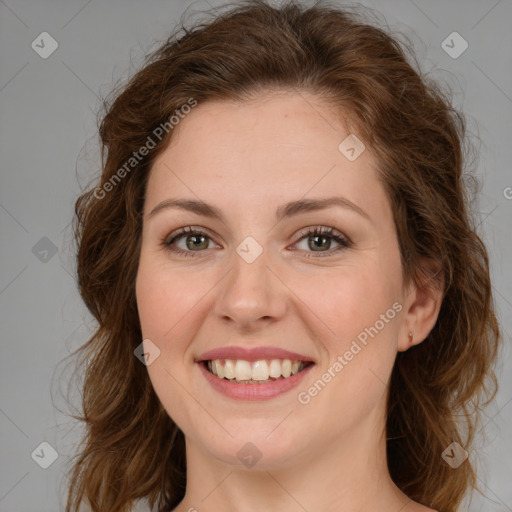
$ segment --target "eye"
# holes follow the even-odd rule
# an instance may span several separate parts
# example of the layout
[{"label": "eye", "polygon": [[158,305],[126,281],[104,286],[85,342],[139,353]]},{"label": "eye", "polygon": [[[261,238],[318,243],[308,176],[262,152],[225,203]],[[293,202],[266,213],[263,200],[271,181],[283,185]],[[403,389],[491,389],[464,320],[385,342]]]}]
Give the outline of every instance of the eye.
[{"label": "eye", "polygon": [[[332,228],[318,226],[313,228],[307,228],[299,233],[299,241],[295,243],[296,246],[304,240],[307,244],[306,252],[312,252],[317,254],[305,254],[306,257],[323,257],[323,253],[327,253],[326,256],[332,255],[352,246],[351,241]],[[161,243],[166,250],[182,255],[186,257],[195,255],[192,253],[204,252],[204,250],[210,248],[210,243],[212,239],[206,231],[191,226],[187,226],[172,233]],[[331,249],[332,241],[338,244],[338,247]],[[176,244],[183,242],[181,248]]]},{"label": "eye", "polygon": [[[305,254],[306,257],[322,257],[331,255],[332,255],[348,248],[352,246],[352,242],[347,238],[332,228],[319,226],[312,228],[308,228],[299,233],[299,242],[305,241],[307,249],[311,249],[310,253],[312,252],[318,254]],[[339,245],[337,248],[331,249],[332,241],[334,241]]]},{"label": "eye", "polygon": [[[188,226],[170,234],[162,244],[166,250],[186,256],[193,256],[192,252],[202,252],[202,250],[209,248],[211,237],[204,231],[200,229]],[[176,246],[176,242],[180,242],[185,241],[181,248]]]}]

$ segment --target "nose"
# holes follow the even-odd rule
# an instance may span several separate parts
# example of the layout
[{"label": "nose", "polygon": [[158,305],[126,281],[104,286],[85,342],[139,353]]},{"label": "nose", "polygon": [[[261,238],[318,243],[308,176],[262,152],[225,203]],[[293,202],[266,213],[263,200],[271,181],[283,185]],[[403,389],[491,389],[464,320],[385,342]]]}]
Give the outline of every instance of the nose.
[{"label": "nose", "polygon": [[265,325],[275,322],[285,315],[287,304],[284,283],[278,277],[278,273],[269,267],[269,262],[264,251],[257,259],[250,263],[247,262],[235,252],[231,269],[225,278],[221,281],[215,301],[215,313],[222,321],[231,323],[241,331],[249,331],[256,330]]}]

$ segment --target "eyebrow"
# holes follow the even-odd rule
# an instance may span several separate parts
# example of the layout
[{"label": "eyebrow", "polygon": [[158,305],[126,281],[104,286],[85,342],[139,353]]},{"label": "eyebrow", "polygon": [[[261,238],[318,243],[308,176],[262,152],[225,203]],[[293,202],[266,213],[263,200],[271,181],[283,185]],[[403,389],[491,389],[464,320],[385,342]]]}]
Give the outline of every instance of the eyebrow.
[{"label": "eyebrow", "polygon": [[[334,206],[340,207],[354,211],[364,218],[371,222],[370,216],[360,207],[346,198],[342,197],[331,197],[319,199],[301,199],[284,204],[277,208],[276,213],[276,217],[277,221],[303,213],[325,209]],[[170,208],[177,208],[197,214],[206,217],[219,220],[224,223],[226,222],[221,211],[216,207],[200,200],[190,199],[166,199],[155,206],[147,216],[148,219],[154,217],[157,213]]]}]

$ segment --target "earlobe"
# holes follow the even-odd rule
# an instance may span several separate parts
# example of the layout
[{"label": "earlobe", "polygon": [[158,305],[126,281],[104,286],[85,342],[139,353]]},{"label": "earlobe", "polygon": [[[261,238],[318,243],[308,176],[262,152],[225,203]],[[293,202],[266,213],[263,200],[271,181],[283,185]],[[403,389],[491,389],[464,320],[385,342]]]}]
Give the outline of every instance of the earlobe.
[{"label": "earlobe", "polygon": [[413,346],[417,345],[425,340],[430,332],[436,324],[442,302],[444,289],[444,281],[440,267],[431,263],[426,265],[428,270],[421,279],[421,285],[413,283],[412,288],[407,296],[404,309],[405,315],[403,328],[399,334],[398,345],[398,351],[405,351]]},{"label": "earlobe", "polygon": [[407,336],[404,338],[402,335],[398,341],[398,351],[402,352],[407,350],[413,346],[419,343],[419,341],[415,342],[414,335],[412,331],[408,331]]}]

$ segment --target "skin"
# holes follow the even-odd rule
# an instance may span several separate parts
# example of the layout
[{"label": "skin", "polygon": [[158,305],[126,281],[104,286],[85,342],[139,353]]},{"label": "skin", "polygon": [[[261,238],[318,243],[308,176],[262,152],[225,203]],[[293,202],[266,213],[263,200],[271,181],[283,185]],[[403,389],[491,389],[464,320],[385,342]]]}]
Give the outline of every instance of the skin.
[{"label": "skin", "polygon": [[[197,105],[177,126],[171,143],[154,161],[146,192],[142,241],[136,291],[143,336],[160,348],[160,355],[148,368],[150,380],[165,409],[186,435],[187,493],[175,511],[229,511],[250,512],[264,509],[284,512],[311,511],[359,511],[404,512],[433,510],[412,501],[393,484],[386,465],[385,423],[388,382],[397,353],[423,341],[436,322],[441,300],[440,292],[428,294],[403,280],[398,243],[390,204],[377,177],[377,166],[368,148],[354,161],[349,161],[337,148],[349,133],[343,121],[314,94],[274,90],[242,103],[214,100]],[[267,401],[236,401],[216,392],[205,379],[193,359],[210,349],[232,345],[280,347],[310,356],[317,362],[298,388]],[[363,330],[374,324],[396,302],[403,307],[308,404],[299,403],[297,395],[312,386]],[[344,196],[366,212],[369,219],[350,209],[335,206],[275,221],[276,207],[292,200]],[[154,207],[168,198],[200,199],[221,209],[225,222],[169,207],[149,216]],[[298,236],[302,228],[331,227],[350,239],[353,245],[336,252],[340,245],[330,237],[316,251],[308,243],[308,235]],[[207,231],[205,243],[184,236],[173,243],[190,257],[169,252],[162,243],[178,229],[189,225]],[[247,236],[251,235],[264,251],[252,264],[241,258],[235,249]],[[261,458],[251,469],[244,466],[236,454],[248,441],[261,451]]]}]

